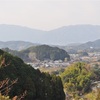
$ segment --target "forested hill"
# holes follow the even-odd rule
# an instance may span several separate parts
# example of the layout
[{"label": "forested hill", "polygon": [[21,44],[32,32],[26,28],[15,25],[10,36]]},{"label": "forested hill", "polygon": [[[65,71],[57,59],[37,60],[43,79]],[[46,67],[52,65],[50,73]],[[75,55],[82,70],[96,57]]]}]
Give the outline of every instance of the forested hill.
[{"label": "forested hill", "polygon": [[93,41],[91,41],[87,42],[76,47],[78,49],[84,50],[87,49],[100,49],[100,39],[97,40]]},{"label": "forested hill", "polygon": [[52,30],[48,31],[44,31],[33,29],[26,27],[19,26],[13,25],[0,25],[0,31],[1,35],[0,40],[3,41],[9,41],[13,40],[17,41],[19,40],[24,41],[28,41],[34,43],[46,44],[50,45],[48,44],[57,45],[66,45],[70,43],[81,43],[89,41],[93,41],[100,38],[100,25],[75,25],[65,26]]},{"label": "forested hill", "polygon": [[82,51],[81,50],[83,51],[84,50],[88,52],[100,52],[100,39],[98,39],[94,41],[88,41],[88,42],[76,45],[72,44],[74,45],[70,45],[61,47],[59,47],[69,52],[70,53],[74,53],[78,51]]},{"label": "forested hill", "polygon": [[[13,55],[9,54],[8,53],[1,50],[0,51],[0,81],[5,80],[7,78],[11,79],[9,80],[14,80],[18,78],[18,80],[16,84],[12,87],[8,95],[11,97],[9,98],[16,96],[16,95],[18,96],[23,93],[25,92],[23,91],[27,91],[27,95],[25,96],[24,100],[65,100],[65,96],[63,90],[63,86],[61,80],[59,76],[50,75],[47,73],[42,73],[38,70],[36,70],[29,65],[26,65],[20,58],[12,56]],[[4,94],[4,91],[3,92]],[[2,92],[1,93],[2,95]]]},{"label": "forested hill", "polygon": [[19,51],[14,51],[7,48],[3,50],[7,51],[5,52],[10,52],[12,54],[17,56],[21,58],[26,62],[29,61],[33,61],[37,59],[42,61],[47,59],[52,60],[64,60],[66,57],[69,61],[70,59],[70,57],[66,51],[62,49],[60,49],[57,47],[53,47],[46,45],[41,45],[39,46],[33,46],[25,50],[21,51],[17,52]]}]

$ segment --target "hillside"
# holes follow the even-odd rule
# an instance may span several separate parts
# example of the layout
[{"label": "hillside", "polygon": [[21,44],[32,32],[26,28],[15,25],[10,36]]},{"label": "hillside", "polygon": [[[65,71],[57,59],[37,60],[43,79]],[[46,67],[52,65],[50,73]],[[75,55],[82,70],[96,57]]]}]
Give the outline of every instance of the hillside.
[{"label": "hillside", "polygon": [[89,41],[85,43],[83,43],[76,45],[76,44],[64,46],[59,46],[59,48],[61,48],[65,50],[70,54],[71,53],[77,53],[77,51],[81,50],[85,51],[84,50],[88,52],[98,52],[99,51],[100,53],[100,39],[98,39],[94,41]]},{"label": "hillside", "polygon": [[43,61],[44,60],[64,60],[66,57],[69,61],[70,59],[70,57],[65,50],[61,49],[60,49],[57,47],[51,47],[47,45],[42,45],[38,46],[33,46],[25,50],[19,51],[20,52],[12,50],[11,50],[7,48],[3,49],[4,50],[7,52],[8,52],[21,58],[26,62],[30,62],[35,60],[39,60]]},{"label": "hillside", "polygon": [[79,49],[100,49],[100,39],[97,40],[88,42],[87,42],[78,46]]},{"label": "hillside", "polygon": [[[11,81],[17,79],[18,77],[18,80],[16,84],[10,89],[10,93],[8,94],[10,97],[11,98],[15,96],[19,96],[21,94],[25,91],[27,91],[27,94],[25,98],[23,99],[26,100],[65,100],[65,96],[63,90],[63,86],[61,80],[59,76],[56,76],[52,75],[52,76],[47,73],[42,73],[38,70],[36,70],[29,65],[27,65],[20,59],[21,58],[15,57],[1,50],[0,51],[0,81],[5,80],[7,78],[9,78]],[[1,94],[4,94],[5,91],[2,91]]]},{"label": "hillside", "polygon": [[0,31],[1,35],[0,40],[3,41],[9,41],[13,40],[17,41],[19,40],[24,41],[28,41],[34,43],[46,44],[59,45],[66,45],[70,43],[81,43],[89,41],[93,41],[100,38],[100,26],[98,25],[78,25],[66,26],[55,29],[54,30],[46,31],[39,30],[33,29],[26,27],[19,26],[13,25],[0,25]]},{"label": "hillside", "polygon": [[32,46],[34,46],[39,45],[34,43],[22,41],[13,41],[1,42],[0,40],[0,48],[9,48],[13,50],[22,50],[28,48]]}]

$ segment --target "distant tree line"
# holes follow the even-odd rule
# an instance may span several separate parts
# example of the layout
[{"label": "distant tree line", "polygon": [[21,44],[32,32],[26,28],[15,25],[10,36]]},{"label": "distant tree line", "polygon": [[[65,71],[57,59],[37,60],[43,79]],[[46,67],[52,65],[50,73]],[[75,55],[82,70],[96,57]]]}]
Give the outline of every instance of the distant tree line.
[{"label": "distant tree line", "polygon": [[8,52],[21,58],[26,62],[31,61],[33,61],[37,59],[41,61],[46,60],[65,60],[66,57],[68,61],[69,59],[70,61],[70,57],[66,51],[62,49],[60,49],[57,47],[51,47],[47,45],[39,45],[41,46],[37,46],[31,47],[25,50],[19,51],[11,50],[8,48],[2,49],[5,50],[7,52]]}]

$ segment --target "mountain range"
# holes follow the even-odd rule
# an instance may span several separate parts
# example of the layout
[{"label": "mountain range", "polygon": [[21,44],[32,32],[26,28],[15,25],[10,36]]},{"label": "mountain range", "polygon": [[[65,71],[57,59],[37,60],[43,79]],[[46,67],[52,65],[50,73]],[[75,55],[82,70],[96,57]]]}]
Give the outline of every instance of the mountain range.
[{"label": "mountain range", "polygon": [[59,46],[59,48],[61,48],[65,50],[69,53],[76,53],[78,51],[83,50],[81,51],[94,52],[100,52],[100,39],[93,41],[89,41],[85,43],[79,44],[73,44],[65,46]]},{"label": "mountain range", "polygon": [[[50,45],[50,46],[54,47],[58,47],[67,51],[71,51],[72,49],[75,50],[80,50],[93,49],[100,49],[100,39],[93,41],[89,41],[85,43],[77,43],[76,45],[76,43],[65,45],[67,46]],[[30,43],[32,42],[18,41],[10,41],[4,42],[0,41],[0,48],[8,48],[12,50],[18,50],[19,51],[24,50],[28,48],[34,46],[38,46],[42,44]]]},{"label": "mountain range", "polygon": [[79,49],[100,49],[100,39],[93,41],[89,41],[80,45],[76,46],[78,50]]},{"label": "mountain range", "polygon": [[29,42],[21,41],[10,41],[4,42],[0,41],[0,48],[9,48],[13,50],[19,50],[17,51],[21,50],[29,48],[29,47],[39,45],[39,44]]},{"label": "mountain range", "polygon": [[55,45],[66,45],[70,43],[82,43],[90,41],[93,41],[100,38],[100,25],[77,25],[65,26],[52,30],[48,31],[44,31],[30,28],[26,27],[19,26],[13,25],[0,25],[0,40],[3,41],[14,41],[12,40],[17,41],[28,41],[34,43],[44,44]]}]

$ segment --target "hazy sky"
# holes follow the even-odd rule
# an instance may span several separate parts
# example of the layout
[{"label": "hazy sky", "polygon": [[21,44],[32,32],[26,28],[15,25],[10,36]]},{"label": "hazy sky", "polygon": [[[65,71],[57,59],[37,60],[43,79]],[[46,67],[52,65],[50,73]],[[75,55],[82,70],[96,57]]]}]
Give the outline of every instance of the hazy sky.
[{"label": "hazy sky", "polygon": [[10,24],[26,26],[33,28],[45,30],[48,30],[63,26],[79,24],[87,24],[100,25],[100,0],[0,0],[0,24]]}]

